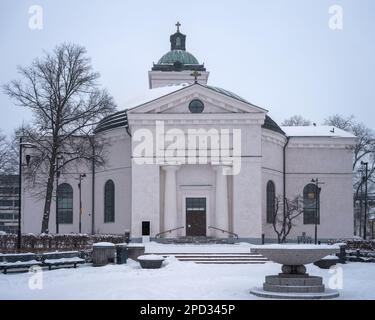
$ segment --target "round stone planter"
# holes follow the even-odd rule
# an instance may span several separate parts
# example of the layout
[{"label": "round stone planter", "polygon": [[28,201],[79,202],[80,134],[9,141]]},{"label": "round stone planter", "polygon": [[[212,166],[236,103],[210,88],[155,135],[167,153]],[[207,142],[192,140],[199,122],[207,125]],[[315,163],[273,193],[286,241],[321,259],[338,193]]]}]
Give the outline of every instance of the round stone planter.
[{"label": "round stone planter", "polygon": [[126,245],[127,249],[128,259],[131,259],[137,261],[138,257],[144,255],[145,251],[145,246],[141,244],[128,244]]},{"label": "round stone planter", "polygon": [[140,264],[143,269],[160,269],[164,260],[164,257],[155,255],[144,255],[139,257],[138,257],[137,261],[138,260]]},{"label": "round stone planter", "polygon": [[104,266],[110,263],[114,263],[115,261],[116,246],[112,243],[102,242],[103,243],[99,243],[93,244],[93,266],[96,267],[100,266]]},{"label": "round stone planter", "polygon": [[335,246],[319,245],[268,245],[255,247],[255,251],[261,254],[270,260],[277,263],[282,264],[282,273],[271,276],[266,276],[265,281],[262,288],[253,288],[250,292],[255,295],[266,298],[291,299],[330,299],[340,296],[337,290],[326,289],[324,285],[322,277],[311,276],[306,273],[306,268],[304,265],[318,261],[324,257],[338,252],[339,248]]}]

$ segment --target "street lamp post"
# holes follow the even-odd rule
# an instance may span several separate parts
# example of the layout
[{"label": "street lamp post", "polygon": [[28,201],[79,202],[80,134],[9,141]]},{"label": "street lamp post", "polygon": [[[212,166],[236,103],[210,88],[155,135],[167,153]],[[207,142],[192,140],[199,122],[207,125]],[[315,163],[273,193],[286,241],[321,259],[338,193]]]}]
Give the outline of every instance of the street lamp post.
[{"label": "street lamp post", "polygon": [[362,230],[362,221],[363,203],[363,183],[364,179],[363,175],[363,171],[361,171],[361,177],[360,192],[361,196],[360,197],[360,208],[359,225],[359,236],[361,236]]},{"label": "street lamp post", "polygon": [[21,235],[22,237],[21,228],[21,202],[22,194],[21,190],[22,178],[22,137],[20,137],[19,144],[19,201],[18,220],[18,228],[17,247],[19,249],[21,249]]},{"label": "street lamp post", "polygon": [[[19,198],[18,219],[18,223],[17,244],[17,249],[21,249],[21,240],[22,236],[21,223],[21,217],[22,197],[22,169],[23,151],[23,147],[28,148],[33,148],[36,146],[30,143],[25,143],[22,141],[23,139],[22,135],[19,139],[19,184],[18,182],[19,188]],[[30,160],[30,155],[27,159],[28,164]]]},{"label": "street lamp post", "polygon": [[64,158],[62,156],[58,156],[56,159],[56,199],[55,204],[56,228],[56,234],[59,234],[59,225],[58,208],[58,195],[59,179],[60,175],[59,166],[59,160]]},{"label": "street lamp post", "polygon": [[314,241],[316,245],[318,242],[318,235],[317,237],[318,229],[317,231],[318,225],[318,217],[320,217],[320,209],[319,200],[321,188],[318,186],[325,183],[321,182],[320,183],[318,178],[310,180],[313,183],[315,183],[315,210],[314,229]]},{"label": "street lamp post", "polygon": [[59,175],[59,171],[56,171],[56,196],[55,205],[56,227],[56,234],[59,234],[59,225],[58,208],[58,193],[59,181],[58,183]]},{"label": "street lamp post", "polygon": [[86,177],[86,174],[80,174],[78,179],[79,181],[78,185],[79,189],[79,204],[80,208],[79,213],[79,233],[81,233],[82,228],[82,179]]},{"label": "street lamp post", "polygon": [[365,183],[365,203],[364,218],[363,235],[363,239],[366,240],[367,236],[367,215],[368,203],[367,199],[368,195],[368,162],[365,162],[361,161],[361,165],[364,165],[365,167],[365,175],[364,179]]}]

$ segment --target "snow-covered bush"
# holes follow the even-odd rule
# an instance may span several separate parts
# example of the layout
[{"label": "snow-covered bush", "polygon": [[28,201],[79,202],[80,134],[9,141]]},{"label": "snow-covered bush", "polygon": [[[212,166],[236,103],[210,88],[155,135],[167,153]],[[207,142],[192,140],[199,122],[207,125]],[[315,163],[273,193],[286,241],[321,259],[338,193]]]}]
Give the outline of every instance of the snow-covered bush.
[{"label": "snow-covered bush", "polygon": [[[22,249],[27,249],[33,251],[56,250],[82,250],[91,247],[93,243],[104,242],[121,243],[125,242],[125,235],[104,235],[70,234],[26,234],[22,236]],[[0,251],[8,251],[15,250],[17,246],[17,242],[18,238],[16,234],[6,234],[4,235],[0,235]]]},{"label": "snow-covered bush", "polygon": [[346,245],[346,249],[349,250],[358,250],[356,249],[367,251],[375,251],[375,240],[364,240],[360,238],[357,237],[352,239],[332,240],[328,242],[332,244],[335,243],[345,243]]}]

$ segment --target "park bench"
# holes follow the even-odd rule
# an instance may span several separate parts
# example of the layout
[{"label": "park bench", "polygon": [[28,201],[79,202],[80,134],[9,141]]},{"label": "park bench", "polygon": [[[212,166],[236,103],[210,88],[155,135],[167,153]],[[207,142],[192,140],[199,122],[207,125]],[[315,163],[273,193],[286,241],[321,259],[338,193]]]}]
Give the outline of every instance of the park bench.
[{"label": "park bench", "polygon": [[68,252],[61,252],[45,253],[41,255],[43,266],[48,266],[49,270],[51,270],[53,266],[54,267],[65,266],[72,266],[76,269],[77,264],[81,264],[85,263],[85,260],[79,257],[79,252],[77,251],[70,251]]},{"label": "park bench", "polygon": [[40,266],[43,264],[39,261],[37,261],[37,255],[32,253],[24,253],[20,254],[0,254],[0,271],[1,269],[5,275],[7,273],[8,269],[28,269],[33,266]]}]

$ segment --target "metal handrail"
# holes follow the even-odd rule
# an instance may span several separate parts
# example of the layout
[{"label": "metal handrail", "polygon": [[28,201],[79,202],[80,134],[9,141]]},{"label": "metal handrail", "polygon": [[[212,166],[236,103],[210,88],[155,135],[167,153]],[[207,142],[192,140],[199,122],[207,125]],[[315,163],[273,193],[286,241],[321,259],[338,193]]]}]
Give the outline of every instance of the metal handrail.
[{"label": "metal handrail", "polygon": [[162,235],[168,233],[172,233],[174,231],[181,230],[179,229],[183,229],[186,227],[184,226],[182,227],[180,227],[164,231],[155,235],[156,240],[157,239]]},{"label": "metal handrail", "polygon": [[209,225],[208,229],[212,229],[220,231],[224,233],[226,233],[236,238],[236,239],[240,239],[239,238],[238,234],[222,229],[216,227],[210,226]]}]

